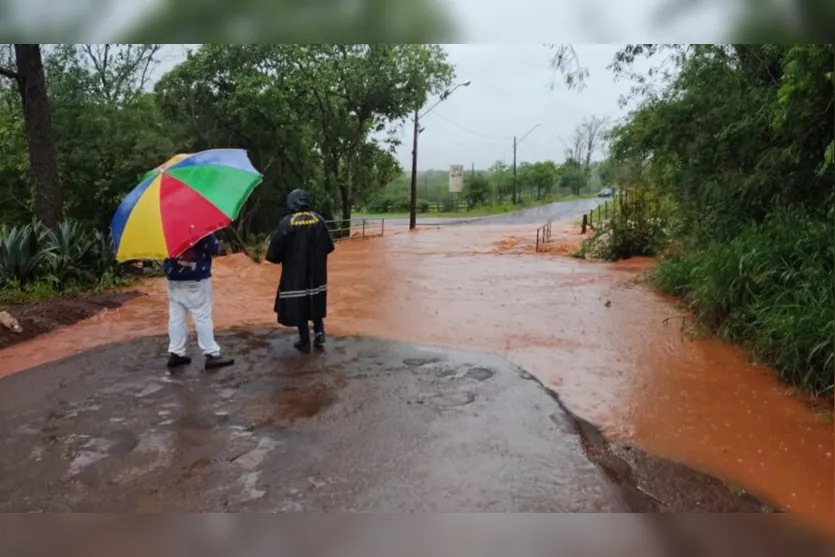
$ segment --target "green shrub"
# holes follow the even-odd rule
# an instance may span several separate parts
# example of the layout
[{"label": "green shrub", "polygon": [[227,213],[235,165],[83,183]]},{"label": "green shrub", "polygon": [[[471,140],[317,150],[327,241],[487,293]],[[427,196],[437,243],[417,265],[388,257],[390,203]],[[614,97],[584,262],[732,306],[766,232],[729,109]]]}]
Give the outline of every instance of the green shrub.
[{"label": "green shrub", "polygon": [[462,197],[466,200],[469,206],[476,206],[485,205],[488,201],[491,192],[490,187],[490,183],[487,177],[480,173],[473,175],[468,175],[464,180],[464,185],[462,193]]},{"label": "green shrub", "polygon": [[20,286],[24,286],[48,274],[49,261],[52,254],[46,240],[49,231],[37,223],[23,226],[11,227],[4,226],[0,231],[0,286],[12,282]]},{"label": "green shrub", "polygon": [[46,283],[51,289],[65,291],[70,289],[116,285],[121,282],[122,273],[116,262],[110,242],[101,232],[89,229],[73,221],[65,221],[55,230],[50,230],[39,224],[0,228],[0,289],[28,293],[34,284],[43,289]]},{"label": "green shrub", "polygon": [[367,205],[366,210],[371,213],[376,214],[386,213],[390,211],[391,201],[390,199],[386,197],[381,196],[374,199]]},{"label": "green shrub", "polygon": [[411,204],[411,201],[409,197],[400,197],[389,200],[389,212],[401,213],[404,212],[409,212]]},{"label": "green shrub", "polygon": [[672,221],[673,207],[670,201],[657,195],[648,188],[633,188],[621,193],[610,206],[611,216],[608,220],[594,223],[595,227],[593,234],[585,240],[574,256],[595,259],[614,260],[625,259],[635,256],[655,256],[666,246],[673,228]]},{"label": "green shrub", "polygon": [[49,273],[63,284],[89,284],[99,281],[106,271],[115,268],[116,264],[114,254],[103,234],[98,231],[88,230],[78,223],[73,221],[63,221],[56,230],[45,232],[45,243]]},{"label": "green shrub", "polygon": [[835,294],[833,287],[835,272],[835,227],[832,220],[813,220],[801,214],[781,211],[770,216],[763,225],[749,227],[731,241],[699,249],[693,247],[663,259],[652,274],[653,281],[661,290],[683,297],[685,305],[703,322],[715,330],[719,336],[750,348],[757,358],[774,366],[786,381],[819,393],[832,393],[835,364]]},{"label": "green shrub", "polygon": [[267,236],[262,234],[257,235],[252,233],[247,236],[247,243],[246,252],[254,263],[259,263],[263,260],[266,253],[267,240]]}]

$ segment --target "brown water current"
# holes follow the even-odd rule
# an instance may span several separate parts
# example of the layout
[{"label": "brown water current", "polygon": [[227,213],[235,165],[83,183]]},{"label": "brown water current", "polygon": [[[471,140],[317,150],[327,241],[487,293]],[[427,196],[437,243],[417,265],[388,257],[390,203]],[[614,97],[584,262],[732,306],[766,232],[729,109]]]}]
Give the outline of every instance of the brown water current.
[{"label": "brown water current", "polygon": [[[769,498],[795,512],[821,514],[834,512],[833,426],[787,392],[769,368],[750,364],[743,350],[687,333],[692,326],[675,304],[638,283],[637,277],[652,261],[632,260],[618,264],[593,263],[565,257],[580,240],[575,231],[555,226],[550,253],[533,253],[534,227],[466,225],[398,233],[371,240],[341,242],[330,261],[328,327],[332,334],[360,334],[401,340],[475,348],[504,355],[555,389],[574,412],[598,424],[611,440],[637,444],[654,453],[703,469]],[[142,287],[148,294],[88,320],[0,351],[0,376],[83,351],[89,347],[166,331],[167,305],[164,280],[151,280]],[[273,304],[280,267],[255,263],[240,254],[219,259],[215,265],[215,326],[223,328],[275,323]]]}]

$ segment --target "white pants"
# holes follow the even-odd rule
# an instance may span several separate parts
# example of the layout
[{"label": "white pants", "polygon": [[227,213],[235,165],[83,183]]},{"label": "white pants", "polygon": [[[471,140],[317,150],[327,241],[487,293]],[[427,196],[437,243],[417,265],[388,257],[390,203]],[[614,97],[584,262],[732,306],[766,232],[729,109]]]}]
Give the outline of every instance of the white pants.
[{"label": "white pants", "polygon": [[169,353],[185,356],[188,336],[187,321],[187,314],[191,314],[198,340],[198,345],[204,355],[220,356],[220,347],[214,340],[212,315],[213,297],[211,278],[199,281],[168,281],[169,311]]}]

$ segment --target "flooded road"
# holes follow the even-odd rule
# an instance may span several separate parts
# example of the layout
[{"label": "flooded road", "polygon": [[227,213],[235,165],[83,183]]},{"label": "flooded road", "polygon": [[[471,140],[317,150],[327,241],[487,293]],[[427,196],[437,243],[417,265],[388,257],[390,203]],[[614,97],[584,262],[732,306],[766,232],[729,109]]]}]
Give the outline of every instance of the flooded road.
[{"label": "flooded road", "polygon": [[[599,425],[609,439],[636,444],[654,453],[688,463],[772,499],[791,510],[806,513],[833,512],[833,427],[789,395],[767,368],[749,365],[743,350],[687,334],[689,325],[671,302],[636,283],[638,274],[651,262],[636,260],[614,265],[584,262],[563,257],[579,239],[574,230],[554,228],[552,254],[532,254],[535,224],[477,224],[395,233],[380,239],[340,243],[330,262],[328,328],[333,334],[361,334],[397,340],[472,348],[505,356],[557,391],[573,412]],[[6,374],[79,352],[92,346],[165,332],[167,316],[164,281],[153,281],[144,287],[148,294],[84,322],[0,351],[0,370]],[[253,264],[242,255],[218,259],[215,274],[215,327],[274,324],[272,309],[279,267]]]}]

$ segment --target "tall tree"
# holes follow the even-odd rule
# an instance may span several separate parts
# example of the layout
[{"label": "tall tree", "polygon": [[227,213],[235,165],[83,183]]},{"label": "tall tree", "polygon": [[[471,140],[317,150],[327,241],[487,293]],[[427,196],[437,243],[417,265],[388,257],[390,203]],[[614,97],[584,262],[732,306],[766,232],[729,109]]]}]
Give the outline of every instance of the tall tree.
[{"label": "tall tree", "polygon": [[440,93],[448,87],[454,75],[454,70],[446,60],[446,52],[438,45],[409,44],[403,45],[376,44],[315,44],[311,45],[284,45],[276,47],[278,51],[290,56],[312,86],[309,90],[314,119],[321,131],[325,173],[329,191],[336,185],[339,197],[343,221],[349,220],[359,186],[353,171],[355,157],[359,156],[361,145],[367,141],[376,141],[370,137],[373,132],[383,132],[389,125],[400,123],[418,107],[423,105],[429,95]]},{"label": "tall tree", "polygon": [[55,146],[53,135],[51,111],[48,96],[40,44],[14,44],[16,69],[0,67],[0,74],[16,81],[23,110],[30,165],[35,185],[34,195],[36,217],[50,228],[56,228],[61,219],[62,211],[62,193]]},{"label": "tall tree", "polygon": [[591,165],[593,155],[602,149],[606,139],[606,127],[608,124],[608,119],[603,117],[593,116],[583,120],[576,130],[573,141],[575,151],[573,155],[576,159],[583,161],[583,168],[587,185],[588,185],[591,175]]}]

